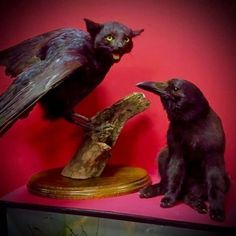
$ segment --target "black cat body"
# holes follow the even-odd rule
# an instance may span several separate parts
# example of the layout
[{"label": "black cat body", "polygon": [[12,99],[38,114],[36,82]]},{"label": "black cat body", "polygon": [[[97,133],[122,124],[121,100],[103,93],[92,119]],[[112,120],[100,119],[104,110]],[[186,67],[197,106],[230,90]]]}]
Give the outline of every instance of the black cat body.
[{"label": "black cat body", "polygon": [[45,111],[45,117],[52,119],[64,116],[69,117],[74,106],[90,93],[102,81],[112,65],[120,60],[123,55],[130,52],[133,46],[132,38],[140,34],[143,30],[134,31],[122,24],[117,22],[113,22],[101,24],[85,19],[88,33],[78,29],[59,29],[35,37],[27,40],[15,46],[0,52],[0,65],[6,66],[6,73],[16,78],[6,91],[0,96],[0,132],[3,133],[19,118],[27,115],[36,102],[40,101]]},{"label": "black cat body", "polygon": [[195,85],[188,81],[177,79],[173,79],[166,82],[144,82],[137,85],[139,87],[152,92],[160,96],[163,106],[167,113],[170,122],[167,134],[167,147],[160,152],[158,162],[159,171],[161,178],[161,182],[147,187],[141,191],[140,196],[144,198],[152,197],[158,195],[164,195],[161,201],[161,207],[170,207],[174,205],[177,200],[183,199],[189,205],[201,213],[207,213],[207,207],[204,201],[208,199],[209,205],[210,217],[214,220],[224,221],[224,202],[225,194],[229,187],[229,180],[226,173],[224,163],[225,136],[221,121],[217,114],[211,108],[208,102],[200,90]]}]

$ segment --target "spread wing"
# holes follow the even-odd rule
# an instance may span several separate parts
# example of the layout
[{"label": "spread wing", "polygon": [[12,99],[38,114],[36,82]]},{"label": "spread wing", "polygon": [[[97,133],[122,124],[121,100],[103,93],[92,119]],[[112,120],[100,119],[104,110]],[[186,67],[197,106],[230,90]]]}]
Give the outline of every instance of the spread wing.
[{"label": "spread wing", "polygon": [[6,71],[13,76],[18,75],[9,87],[0,97],[0,134],[4,133],[17,119],[32,108],[38,100],[50,90],[56,87],[75,71],[79,69],[84,63],[84,59],[80,52],[78,45],[83,45],[83,37],[78,36],[78,32],[81,33],[80,31],[65,29],[52,32],[26,41],[12,48],[6,50],[0,53],[0,64],[5,65],[6,67]]},{"label": "spread wing", "polygon": [[15,77],[26,69],[33,64],[38,62],[41,60],[40,55],[47,44],[50,40],[50,39],[54,38],[58,36],[66,30],[64,29],[60,29],[54,31],[48,32],[43,34],[24,41],[14,46],[0,52],[0,65],[5,66],[6,68],[6,74],[10,75],[13,77]]}]

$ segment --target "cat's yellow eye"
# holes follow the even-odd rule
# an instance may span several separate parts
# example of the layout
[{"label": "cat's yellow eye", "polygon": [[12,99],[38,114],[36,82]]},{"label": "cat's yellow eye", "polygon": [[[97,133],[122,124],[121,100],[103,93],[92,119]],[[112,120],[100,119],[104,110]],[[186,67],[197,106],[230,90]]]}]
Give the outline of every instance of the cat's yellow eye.
[{"label": "cat's yellow eye", "polygon": [[131,40],[130,39],[129,37],[125,37],[124,39],[125,43],[127,43]]},{"label": "cat's yellow eye", "polygon": [[108,35],[104,38],[108,41],[110,42],[115,39],[114,38],[112,35]]}]

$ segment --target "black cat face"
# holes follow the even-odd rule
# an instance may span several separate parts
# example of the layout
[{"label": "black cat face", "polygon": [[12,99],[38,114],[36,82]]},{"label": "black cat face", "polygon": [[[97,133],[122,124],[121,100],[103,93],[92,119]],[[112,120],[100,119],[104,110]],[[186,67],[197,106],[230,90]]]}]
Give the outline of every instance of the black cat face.
[{"label": "black cat face", "polygon": [[144,30],[140,30],[134,31],[122,24],[117,22],[113,22],[102,24],[95,23],[89,20],[85,19],[86,23],[87,29],[94,41],[94,47],[97,53],[98,53],[104,57],[104,58],[108,59],[113,62],[118,62],[125,53],[129,53],[132,49],[133,45],[132,38],[142,33],[143,31]]}]

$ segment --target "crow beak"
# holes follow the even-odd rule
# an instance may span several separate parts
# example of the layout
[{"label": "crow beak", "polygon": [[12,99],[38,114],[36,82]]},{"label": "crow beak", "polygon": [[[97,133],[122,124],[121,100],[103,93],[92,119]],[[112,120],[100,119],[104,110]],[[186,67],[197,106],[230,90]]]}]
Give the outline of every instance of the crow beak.
[{"label": "crow beak", "polygon": [[135,85],[140,88],[159,95],[167,95],[166,89],[168,86],[168,82],[142,82]]}]

